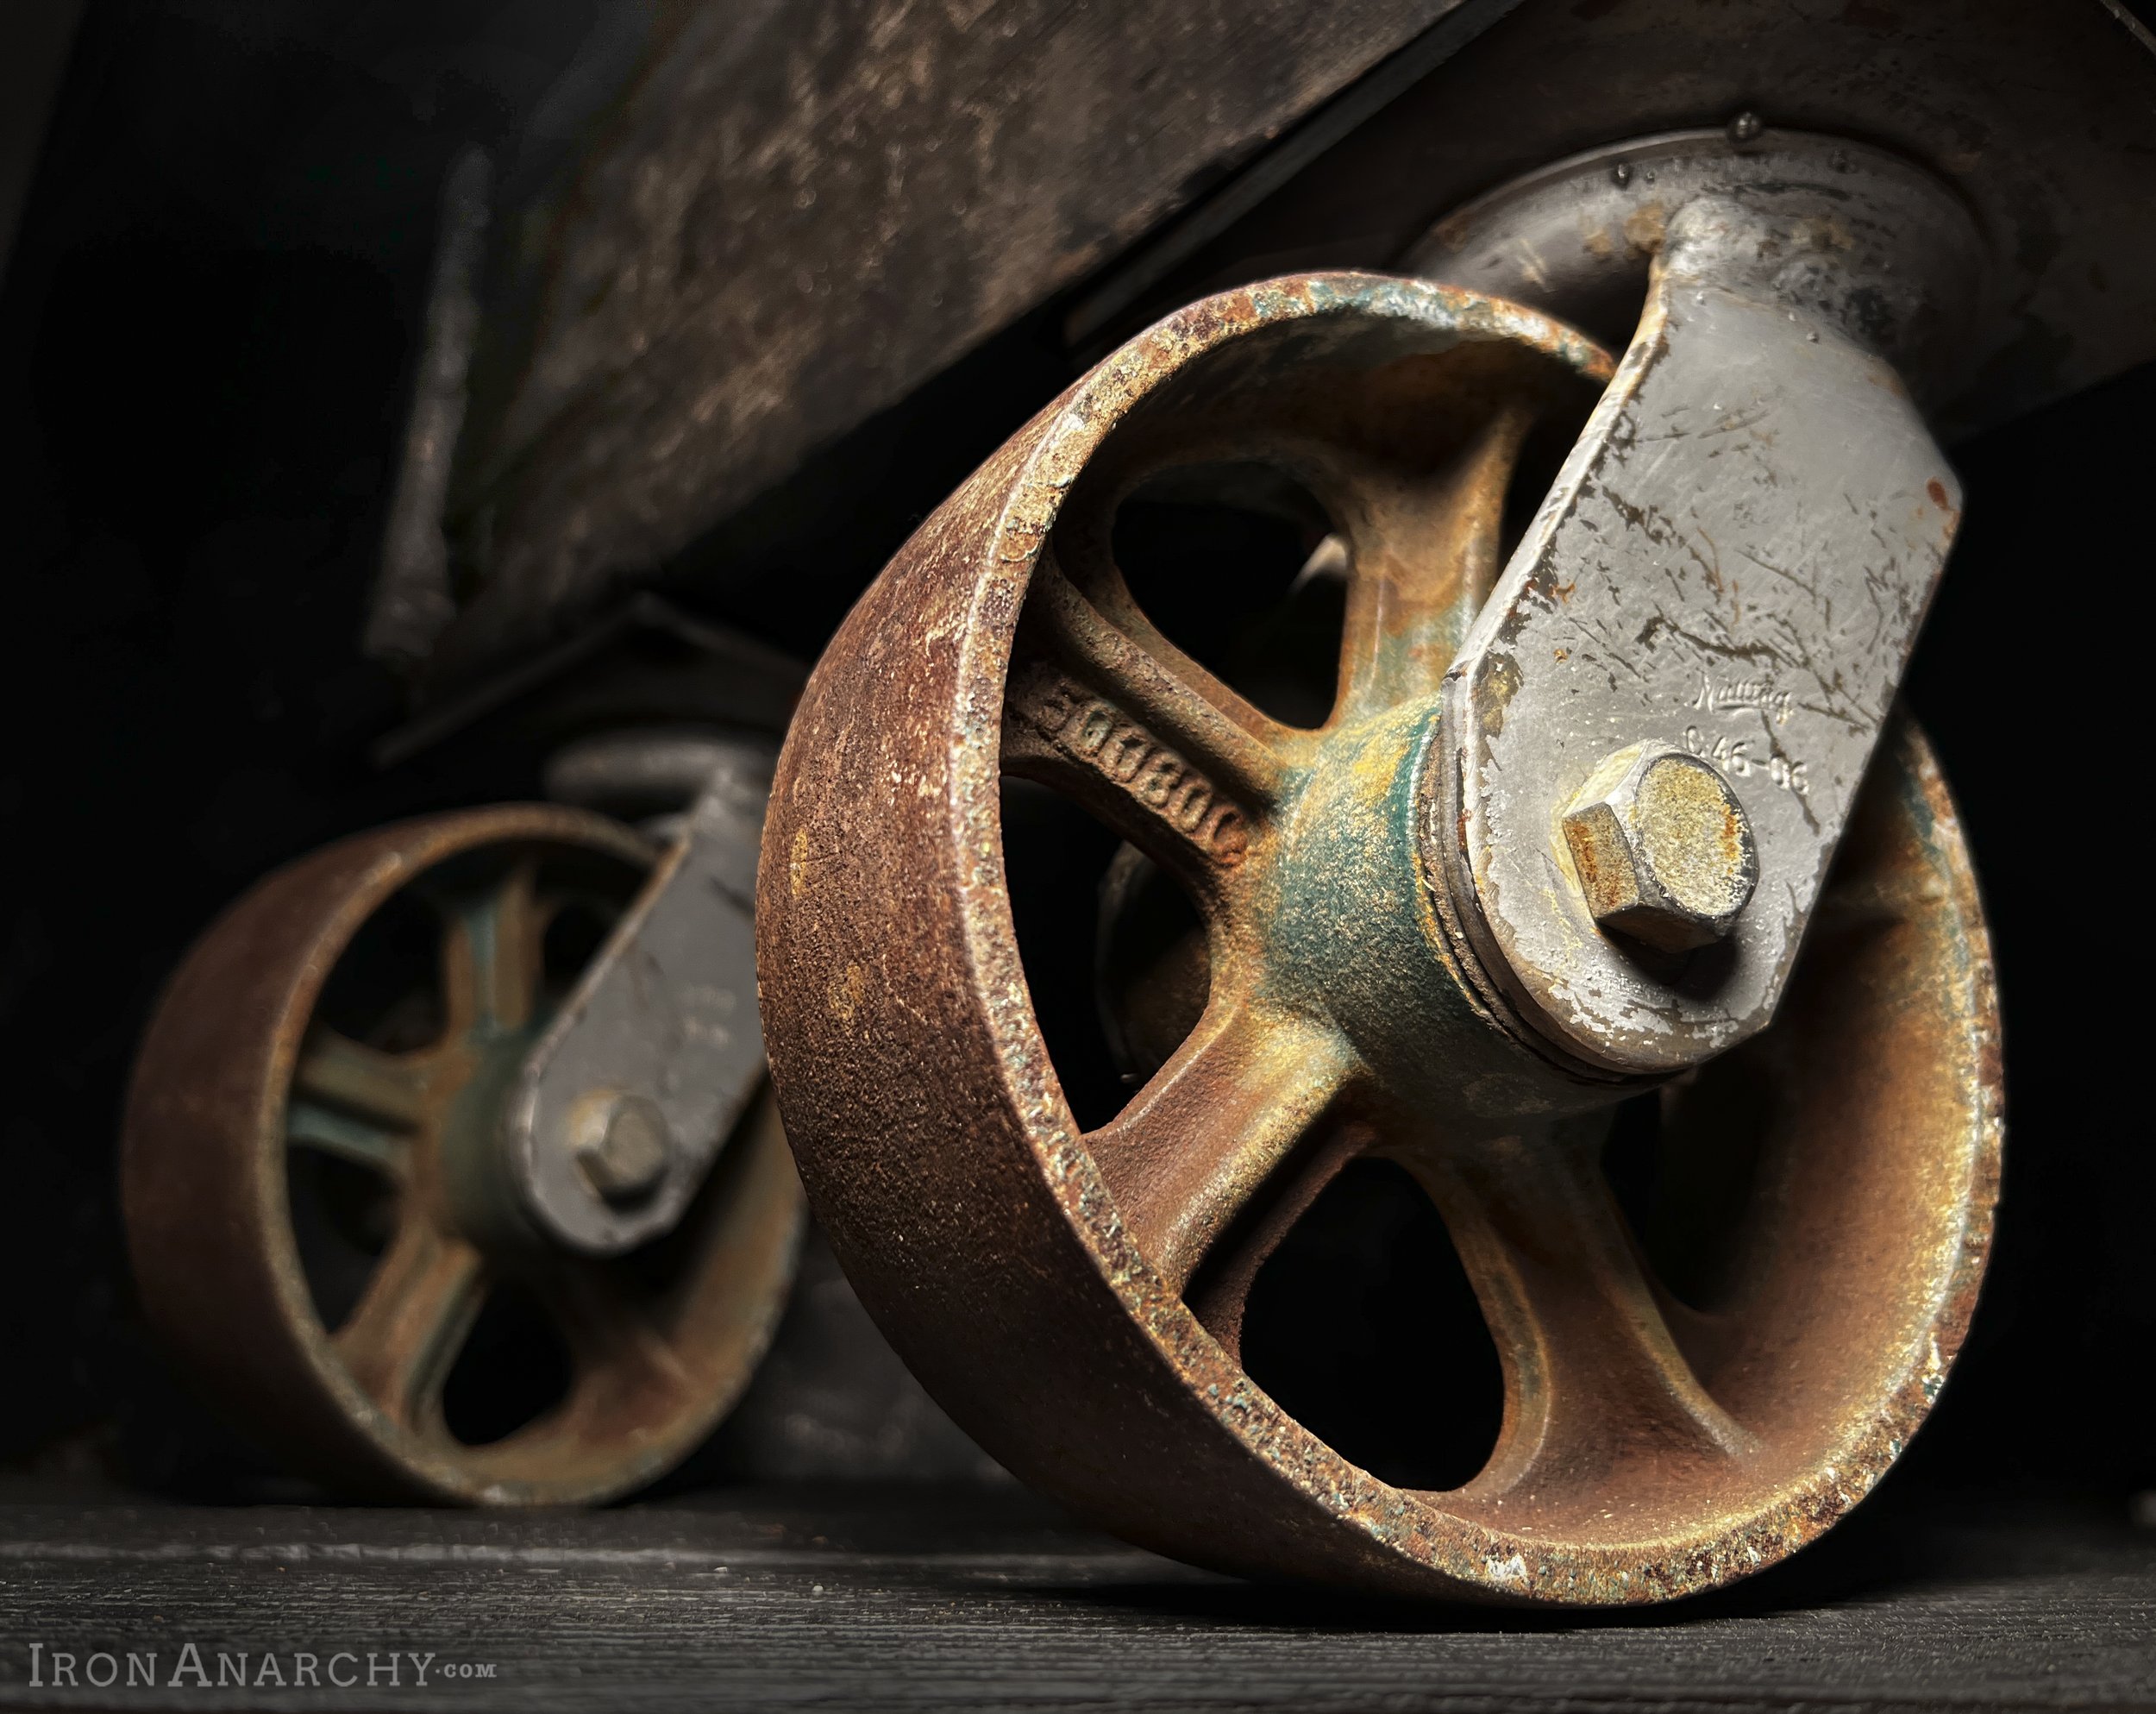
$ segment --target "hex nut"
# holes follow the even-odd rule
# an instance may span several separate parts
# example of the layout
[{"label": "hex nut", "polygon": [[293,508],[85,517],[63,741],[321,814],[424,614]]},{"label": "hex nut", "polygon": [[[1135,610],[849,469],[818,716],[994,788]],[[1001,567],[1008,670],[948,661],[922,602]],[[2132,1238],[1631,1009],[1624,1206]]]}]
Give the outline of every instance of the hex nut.
[{"label": "hex nut", "polygon": [[664,1115],[649,1098],[631,1093],[600,1091],[576,1103],[573,1147],[579,1166],[595,1192],[609,1203],[618,1206],[643,1201],[656,1190],[667,1175],[673,1156],[673,1140]]},{"label": "hex nut", "polygon": [[1759,874],[1756,843],[1748,819],[1730,785],[1710,763],[1686,752],[1658,745],[1637,744],[1615,752],[1601,763],[1563,813],[1563,831],[1588,908],[1601,928],[1666,952],[1686,951],[1723,939],[1750,898]]}]

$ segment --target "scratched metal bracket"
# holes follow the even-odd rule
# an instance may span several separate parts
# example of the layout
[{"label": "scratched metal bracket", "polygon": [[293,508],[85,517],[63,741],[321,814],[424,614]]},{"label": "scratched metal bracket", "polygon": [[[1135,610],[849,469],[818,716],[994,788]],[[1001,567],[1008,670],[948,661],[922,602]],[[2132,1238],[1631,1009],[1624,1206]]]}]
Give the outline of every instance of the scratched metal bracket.
[{"label": "scratched metal bracket", "polygon": [[528,1215],[552,1238],[591,1255],[619,1254],[670,1229],[679,1221],[766,1075],[756,1000],[753,919],[755,873],[772,753],[759,744],[712,773],[689,811],[679,838],[524,1064],[505,1120],[504,1152]]},{"label": "scratched metal bracket", "polygon": [[[1646,304],[1623,362],[1449,672],[1426,844],[1439,912],[1487,1001],[1590,1066],[1654,1075],[1697,1064],[1762,1029],[1772,1016],[1954,535],[1961,491],[1910,389],[1940,380],[1978,305],[1986,249],[1972,217],[1947,189],[1896,157],[1836,140],[1765,134],[1747,120],[1728,131],[1656,138],[1563,163],[1485,198],[1438,226],[1408,260],[1410,272],[1578,316],[1645,282]],[[1757,887],[1721,939],[1682,954],[1656,951],[1597,925],[1562,827],[1568,804],[1612,755],[1634,744],[1683,751],[1712,763],[1739,803],[1757,844]]]}]

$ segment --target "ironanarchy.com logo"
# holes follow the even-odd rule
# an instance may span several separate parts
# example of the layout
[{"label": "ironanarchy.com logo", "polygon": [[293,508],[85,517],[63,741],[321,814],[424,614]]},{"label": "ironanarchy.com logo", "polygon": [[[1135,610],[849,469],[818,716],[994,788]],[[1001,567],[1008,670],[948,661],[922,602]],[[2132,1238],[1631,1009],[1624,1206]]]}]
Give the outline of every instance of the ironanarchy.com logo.
[{"label": "ironanarchy.com logo", "polygon": [[495,1662],[442,1660],[434,1651],[340,1649],[237,1651],[187,1642],[177,1650],[63,1649],[41,1642],[28,1644],[28,1688],[147,1687],[169,1689],[260,1688],[374,1689],[417,1687],[450,1680],[497,1678]]}]

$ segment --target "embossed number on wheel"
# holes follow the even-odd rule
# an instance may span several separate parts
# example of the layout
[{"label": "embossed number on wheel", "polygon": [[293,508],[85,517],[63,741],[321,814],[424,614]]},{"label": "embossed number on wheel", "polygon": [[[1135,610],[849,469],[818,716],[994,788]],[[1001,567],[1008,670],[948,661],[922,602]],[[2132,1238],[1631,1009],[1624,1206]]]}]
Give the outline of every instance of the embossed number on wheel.
[{"label": "embossed number on wheel", "polygon": [[[1670,1089],[1570,1063],[1466,975],[1430,857],[1439,681],[1500,563],[1507,489],[1534,425],[1574,433],[1612,369],[1606,353],[1529,311],[1467,292],[1364,275],[1278,281],[1196,304],[1130,342],[1011,441],[923,527],[850,617],[814,676],[780,765],[761,871],[759,973],[774,1074],[807,1187],[862,1296],[933,1392],[1011,1468],[1131,1539],[1204,1564],[1398,1592],[1609,1604],[1668,1598],[1740,1578],[1811,1541],[1876,1483],[1927,1412],[1966,1327],[1988,1242],[2000,1150],[1995,1011],[1984,932],[1952,811],[1920,736],[1904,724],[1886,740],[1775,1027]],[[1395,1487],[1357,1466],[1259,1387],[1240,1360],[1250,1283],[1297,1219],[1350,1160],[1392,1160],[1443,1216],[1503,1366],[1503,1423],[1479,1472],[1443,1492]],[[1332,715],[1307,730],[1272,719],[1166,639],[1115,564],[1113,522],[1124,499],[1164,472],[1232,464],[1269,468],[1315,498],[1345,565],[1346,617]],[[1186,894],[1203,927],[1204,970],[1136,983],[1125,1033],[1180,1042],[1109,1121],[1081,1130],[1044,1044],[1012,921],[999,791],[1014,774],[1062,793],[1128,843],[1104,893],[1112,915],[1132,897],[1132,864],[1147,859]],[[1601,1158],[1617,1109],[1647,1119],[1677,1189],[1745,1162],[1749,1188],[1711,1233],[1635,1235],[1614,1202]],[[1399,1320],[1382,1369],[1443,1400],[1448,1378]]]}]

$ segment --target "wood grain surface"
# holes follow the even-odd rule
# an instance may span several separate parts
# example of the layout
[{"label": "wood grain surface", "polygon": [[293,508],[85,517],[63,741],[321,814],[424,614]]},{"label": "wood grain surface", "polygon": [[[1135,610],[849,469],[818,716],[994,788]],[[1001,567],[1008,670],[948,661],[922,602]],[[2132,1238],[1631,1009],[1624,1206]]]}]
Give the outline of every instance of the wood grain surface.
[{"label": "wood grain surface", "polygon": [[[2156,1531],[2134,1529],[2119,1510],[2007,1507],[1992,1501],[1974,1515],[1885,1497],[1794,1564],[1711,1601],[1616,1617],[1397,1607],[1247,1585],[1188,1570],[1074,1528],[1017,1490],[735,1490],[611,1512],[505,1515],[293,1507],[211,1510],[116,1504],[0,1507],[0,1707],[692,1709],[1124,1709],[1469,1710],[2135,1708],[2156,1706]],[[78,1679],[95,1651],[156,1654],[157,1688],[53,1691],[54,1651],[74,1654]],[[216,1686],[220,1652],[292,1679],[302,1652],[326,1665],[341,1650],[350,1689]],[[365,1685],[366,1655],[404,1654],[398,1684]],[[191,1642],[211,1683],[171,1679]],[[434,1655],[422,1687],[409,1661]]]},{"label": "wood grain surface", "polygon": [[[484,594],[445,643],[438,677],[538,640],[561,614],[582,610],[782,477],[805,452],[849,430],[1187,204],[1326,99],[1463,3],[1462,0],[1365,0],[1316,9],[1293,0],[1197,0],[1163,8],[1118,0],[819,0],[793,6],[755,4],[668,9],[599,138],[567,178],[515,219],[508,291],[491,309],[451,511],[458,527],[486,541]],[[1477,15],[1498,16],[1502,0],[1471,0]]]}]

